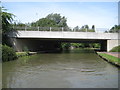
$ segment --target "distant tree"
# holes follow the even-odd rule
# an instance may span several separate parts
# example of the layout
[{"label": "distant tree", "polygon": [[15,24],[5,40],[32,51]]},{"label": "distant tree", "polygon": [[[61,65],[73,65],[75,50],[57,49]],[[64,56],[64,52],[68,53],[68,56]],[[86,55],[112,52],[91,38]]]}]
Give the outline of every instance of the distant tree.
[{"label": "distant tree", "polygon": [[108,31],[111,32],[119,32],[120,30],[120,25],[115,25]]},{"label": "distant tree", "polygon": [[67,26],[67,22],[66,24],[67,20],[63,15],[63,18],[60,14],[54,13],[56,14],[51,13],[53,14],[48,14],[50,15],[46,16],[47,19],[52,20],[56,23],[56,26],[61,27],[66,27]]},{"label": "distant tree", "polygon": [[95,25],[92,25],[92,30],[95,30]]},{"label": "distant tree", "polygon": [[77,26],[72,29],[75,31],[79,31],[79,26]]},{"label": "distant tree", "polygon": [[48,27],[50,27],[51,25],[51,27],[56,25],[56,23],[52,20],[45,18],[41,18],[43,19],[39,19],[37,22],[30,24],[33,26]]},{"label": "distant tree", "polygon": [[86,27],[84,28],[88,30],[89,28],[89,26],[88,25],[83,26]]},{"label": "distant tree", "polygon": [[84,29],[86,27],[82,26],[81,29]]}]

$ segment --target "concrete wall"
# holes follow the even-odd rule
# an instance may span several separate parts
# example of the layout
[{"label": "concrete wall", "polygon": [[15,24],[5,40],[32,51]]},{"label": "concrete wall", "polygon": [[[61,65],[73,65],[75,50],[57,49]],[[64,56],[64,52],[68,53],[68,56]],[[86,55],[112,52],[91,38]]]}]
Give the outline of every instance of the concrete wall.
[{"label": "concrete wall", "polygon": [[12,37],[17,38],[15,37],[20,38],[56,38],[69,39],[67,38],[72,39],[104,39],[102,40],[106,39],[104,40],[109,39],[118,39],[118,34],[116,33],[102,33],[88,32],[58,32],[60,31],[56,32],[44,31],[20,31],[16,32],[11,32],[9,35],[9,37]]},{"label": "concrete wall", "polygon": [[114,47],[120,45],[120,40],[107,40],[107,51],[109,51]]}]

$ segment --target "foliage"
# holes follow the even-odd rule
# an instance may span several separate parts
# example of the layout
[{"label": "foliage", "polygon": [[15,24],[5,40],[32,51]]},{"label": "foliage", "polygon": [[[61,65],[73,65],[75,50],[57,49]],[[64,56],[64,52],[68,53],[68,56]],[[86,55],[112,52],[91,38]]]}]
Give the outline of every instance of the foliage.
[{"label": "foliage", "polygon": [[15,51],[10,47],[6,45],[2,45],[2,60],[3,62],[8,61],[9,61],[13,60],[17,58]]},{"label": "foliage", "polygon": [[5,10],[3,6],[2,9],[2,40],[3,42],[2,43],[10,46],[10,44],[8,38],[7,33],[12,30],[11,27],[11,23],[13,19],[13,16],[15,16],[11,13],[6,12],[6,8]]},{"label": "foliage", "polygon": [[11,13],[6,12],[6,8],[5,10],[3,6],[2,9],[2,30],[3,28],[2,32],[4,35],[7,31],[8,33],[11,29],[11,23],[13,19],[13,16],[15,16]]},{"label": "foliage", "polygon": [[120,52],[120,44],[119,46],[114,47],[109,51],[112,52]]},{"label": "foliage", "polygon": [[61,44],[63,49],[68,50],[71,46],[75,48],[100,48],[100,44],[98,43],[63,43]]},{"label": "foliage", "polygon": [[23,51],[27,53],[27,55],[29,55],[29,51],[28,47],[25,46],[23,49]]},{"label": "foliage", "polygon": [[118,33],[120,29],[120,25],[114,25],[110,30],[109,32],[117,32]]},{"label": "foliage", "polygon": [[57,24],[55,25],[59,27],[63,27],[67,26],[67,22],[66,24],[67,20],[63,15],[63,18],[60,14],[54,13],[56,14],[51,13],[53,14],[49,14],[46,18],[52,20]]},{"label": "foliage", "polygon": [[73,31],[86,32],[95,32],[95,26],[93,24],[91,30],[88,25],[84,25],[84,27],[83,25],[80,29],[79,26],[74,27],[73,30]]},{"label": "foliage", "polygon": [[92,30],[95,30],[95,25],[92,25]]},{"label": "foliage", "polygon": [[67,20],[63,15],[63,18],[60,14],[54,13],[56,14],[51,13],[53,14],[50,14],[44,18],[42,18],[35,22],[31,23],[32,26],[36,26],[45,27],[67,27],[67,22],[66,24]]},{"label": "foliage", "polygon": [[16,52],[17,57],[27,56],[29,54],[26,52]]},{"label": "foliage", "polygon": [[63,49],[68,50],[69,50],[69,49],[71,45],[70,43],[63,43],[61,44]]}]

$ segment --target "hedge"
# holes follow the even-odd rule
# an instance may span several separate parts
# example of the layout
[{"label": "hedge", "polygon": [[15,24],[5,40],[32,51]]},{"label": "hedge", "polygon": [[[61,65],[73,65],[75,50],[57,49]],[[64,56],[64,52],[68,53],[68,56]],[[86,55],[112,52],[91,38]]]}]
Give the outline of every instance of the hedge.
[{"label": "hedge", "polygon": [[17,56],[14,50],[10,47],[6,45],[2,45],[2,60],[3,62],[8,61],[14,60],[18,57]]}]

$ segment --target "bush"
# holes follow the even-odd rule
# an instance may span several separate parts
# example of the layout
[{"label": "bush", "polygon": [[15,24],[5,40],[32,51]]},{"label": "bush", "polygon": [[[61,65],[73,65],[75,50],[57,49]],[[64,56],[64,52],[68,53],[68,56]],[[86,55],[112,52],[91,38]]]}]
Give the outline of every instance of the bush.
[{"label": "bush", "polygon": [[10,47],[6,45],[2,45],[2,61],[5,62],[5,61],[9,61],[13,60],[17,58],[17,56],[14,50]]},{"label": "bush", "polygon": [[120,52],[120,45],[118,46],[117,46],[111,49],[110,52]]}]

